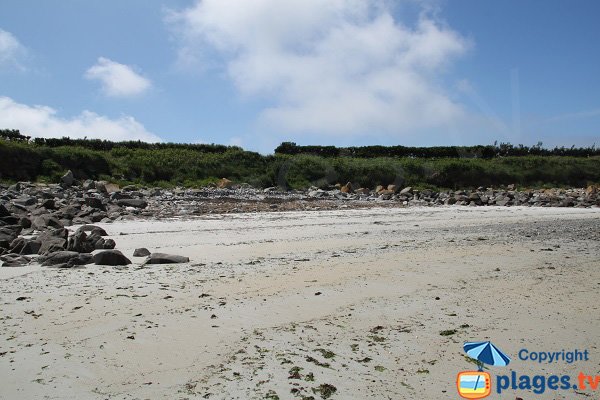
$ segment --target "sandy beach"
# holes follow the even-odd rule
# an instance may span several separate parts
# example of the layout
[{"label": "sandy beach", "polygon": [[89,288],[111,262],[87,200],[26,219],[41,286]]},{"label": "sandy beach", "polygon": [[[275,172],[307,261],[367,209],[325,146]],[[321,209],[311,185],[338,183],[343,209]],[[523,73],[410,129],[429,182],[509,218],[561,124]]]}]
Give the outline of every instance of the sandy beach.
[{"label": "sandy beach", "polygon": [[[466,341],[491,340],[515,360],[511,367],[521,374],[600,374],[598,295],[600,291],[600,208],[439,207],[227,214],[188,219],[129,221],[100,224],[134,264],[124,267],[89,265],[71,270],[43,267],[0,268],[0,399],[288,399],[368,399],[457,399],[455,381],[458,371],[476,368],[463,357],[462,344]],[[590,350],[589,362],[542,364],[518,360],[517,354],[523,347],[533,351]],[[130,256],[137,247],[190,257],[190,263],[140,266],[144,258]],[[556,391],[535,398],[572,399],[573,393]],[[526,392],[506,391],[501,398],[528,397]],[[491,373],[508,373],[511,369],[490,368]],[[595,398],[584,392],[576,398]]]}]

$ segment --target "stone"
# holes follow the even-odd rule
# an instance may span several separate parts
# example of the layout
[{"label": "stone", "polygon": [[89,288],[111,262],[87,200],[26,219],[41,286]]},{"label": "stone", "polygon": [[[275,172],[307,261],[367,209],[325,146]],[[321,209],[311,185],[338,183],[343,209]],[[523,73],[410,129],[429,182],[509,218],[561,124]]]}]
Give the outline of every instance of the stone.
[{"label": "stone", "polygon": [[399,188],[395,184],[391,184],[387,186],[387,190],[394,191],[392,192],[397,192]]},{"label": "stone", "polygon": [[92,262],[92,255],[84,253],[80,253],[73,251],[59,251],[40,258],[41,263],[42,262],[41,266],[53,266],[65,264],[65,266],[69,266],[82,265],[88,264]]},{"label": "stone", "polygon": [[22,255],[26,255],[37,254],[41,246],[41,242],[35,240],[27,239],[22,237],[18,237],[12,241],[10,245],[10,252]]},{"label": "stone", "polygon": [[124,207],[145,208],[146,208],[148,204],[145,200],[141,199],[121,199],[117,201],[117,205]]},{"label": "stone", "polygon": [[591,185],[586,188],[585,192],[587,196],[591,196],[596,195],[599,191],[598,187],[594,185]]},{"label": "stone", "polygon": [[50,214],[44,214],[33,218],[32,222],[32,226],[34,229],[41,230],[48,228],[63,228],[64,226],[59,220],[59,219]]},{"label": "stone", "polygon": [[11,214],[6,208],[3,204],[0,204],[0,217],[6,217],[11,216]]},{"label": "stone", "polygon": [[55,201],[52,199],[45,199],[40,205],[40,207],[53,210],[56,208]]},{"label": "stone", "polygon": [[375,189],[375,192],[378,193],[384,190],[384,187],[381,185],[377,185]]},{"label": "stone", "polygon": [[68,239],[67,250],[74,251],[80,253],[91,253],[95,248],[94,244],[87,240],[87,234],[83,231],[78,230]]},{"label": "stone", "polygon": [[230,188],[233,186],[233,182],[230,180],[226,178],[221,178],[217,183],[217,187],[222,189],[226,188]]},{"label": "stone", "polygon": [[189,258],[183,256],[173,255],[161,253],[152,253],[148,258],[144,264],[163,264],[180,263],[184,263],[189,262]]},{"label": "stone", "polygon": [[353,189],[351,182],[347,182],[345,185],[341,186],[340,191],[343,193],[351,193]]},{"label": "stone", "polygon": [[148,256],[152,253],[146,248],[138,248],[134,250],[133,255],[135,257],[143,257]]},{"label": "stone", "polygon": [[370,190],[367,188],[359,188],[354,191],[357,194],[361,194],[366,195],[370,194]]},{"label": "stone", "polygon": [[89,232],[95,234],[99,236],[106,236],[108,235],[106,231],[102,228],[98,226],[94,225],[93,225],[88,224],[80,226],[77,230],[78,231]]},{"label": "stone", "polygon": [[9,254],[4,254],[0,256],[0,261],[2,261],[2,267],[21,267],[28,264],[32,260],[28,257],[17,254],[11,253]]},{"label": "stone", "polygon": [[9,248],[11,244],[17,237],[19,232],[4,226],[5,227],[0,227],[0,248],[2,248],[9,249]]},{"label": "stone", "polygon": [[118,250],[105,250],[98,253],[93,256],[93,260],[96,265],[109,265],[114,266],[131,264],[131,261],[126,257]]},{"label": "stone", "polygon": [[64,186],[69,187],[73,185],[74,183],[74,176],[71,170],[68,170],[66,174],[61,177],[61,181]]},{"label": "stone", "polygon": [[410,187],[405,187],[405,188],[401,190],[399,194],[403,195],[408,194],[413,192],[413,188],[409,186]]},{"label": "stone", "polygon": [[85,204],[90,207],[97,209],[105,210],[106,209],[101,199],[94,197],[88,197],[86,198],[85,199]]},{"label": "stone", "polygon": [[37,199],[34,197],[27,196],[23,196],[12,200],[13,204],[19,205],[25,207],[35,205],[37,204]]},{"label": "stone", "polygon": [[88,179],[83,182],[82,186],[84,190],[96,189],[95,181]]},{"label": "stone", "polygon": [[41,242],[41,246],[37,254],[43,254],[47,253],[61,250],[65,250],[67,243],[68,231],[63,228],[58,228],[60,229],[48,230],[43,232],[37,237],[37,241]]}]

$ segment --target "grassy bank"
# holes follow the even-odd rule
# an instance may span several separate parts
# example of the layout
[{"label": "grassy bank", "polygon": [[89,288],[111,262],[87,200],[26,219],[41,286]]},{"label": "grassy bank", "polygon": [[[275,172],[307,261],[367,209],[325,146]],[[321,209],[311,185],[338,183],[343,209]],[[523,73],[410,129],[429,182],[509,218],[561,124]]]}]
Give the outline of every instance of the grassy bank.
[{"label": "grassy bank", "polygon": [[132,183],[159,186],[202,186],[223,177],[238,182],[245,182],[258,187],[278,186],[296,188],[351,182],[360,186],[372,188],[379,184],[393,183],[420,187],[461,188],[515,184],[526,187],[565,186],[580,187],[600,182],[600,157],[540,156],[497,157],[488,159],[470,158],[351,157],[347,156],[327,157],[304,154],[278,154],[266,156],[234,147],[224,147],[219,149],[174,147],[154,148],[133,148],[114,146],[107,150],[96,150],[80,146],[51,146],[25,142],[0,140],[0,179],[4,181],[35,181],[58,182],[61,176],[70,168],[78,179],[102,179],[122,183]]}]

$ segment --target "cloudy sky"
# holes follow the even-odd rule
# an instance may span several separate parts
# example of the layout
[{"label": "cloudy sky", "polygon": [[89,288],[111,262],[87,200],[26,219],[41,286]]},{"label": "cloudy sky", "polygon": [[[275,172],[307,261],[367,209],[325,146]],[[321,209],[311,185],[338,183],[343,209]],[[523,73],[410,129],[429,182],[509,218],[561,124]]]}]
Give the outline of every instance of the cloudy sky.
[{"label": "cloudy sky", "polygon": [[499,141],[530,145],[541,141],[547,146],[600,144],[600,23],[600,2],[593,0],[493,0],[137,0],[117,1],[95,0],[2,0],[0,7],[0,128],[17,129],[31,136],[58,137],[95,137],[108,139],[233,144],[268,153],[283,140],[305,144],[363,145],[370,144],[439,145],[488,144]]}]

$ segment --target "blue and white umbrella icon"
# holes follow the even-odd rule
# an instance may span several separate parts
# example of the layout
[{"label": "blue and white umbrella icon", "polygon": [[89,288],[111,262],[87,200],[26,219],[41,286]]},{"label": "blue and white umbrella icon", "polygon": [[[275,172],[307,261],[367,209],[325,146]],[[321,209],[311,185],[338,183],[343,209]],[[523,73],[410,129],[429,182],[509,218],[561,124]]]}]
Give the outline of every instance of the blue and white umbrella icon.
[{"label": "blue and white umbrella icon", "polygon": [[465,352],[472,358],[481,362],[480,369],[481,371],[484,363],[485,364],[496,366],[507,366],[510,362],[510,358],[506,355],[489,341],[485,341],[483,342],[466,342],[463,347]]}]

